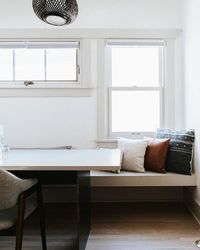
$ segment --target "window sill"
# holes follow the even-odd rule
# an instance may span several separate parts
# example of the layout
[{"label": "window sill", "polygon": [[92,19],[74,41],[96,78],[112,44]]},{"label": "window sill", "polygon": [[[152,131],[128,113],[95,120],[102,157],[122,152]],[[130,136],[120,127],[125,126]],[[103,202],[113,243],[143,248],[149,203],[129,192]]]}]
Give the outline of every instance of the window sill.
[{"label": "window sill", "polygon": [[70,86],[56,85],[58,86],[52,85],[46,85],[48,86],[40,85],[27,86],[19,85],[21,86],[13,85],[7,86],[4,85],[0,86],[0,97],[69,97],[87,97],[91,96],[91,91],[95,88],[91,86]]},{"label": "window sill", "polygon": [[96,143],[117,143],[117,139],[98,139],[97,138]]}]

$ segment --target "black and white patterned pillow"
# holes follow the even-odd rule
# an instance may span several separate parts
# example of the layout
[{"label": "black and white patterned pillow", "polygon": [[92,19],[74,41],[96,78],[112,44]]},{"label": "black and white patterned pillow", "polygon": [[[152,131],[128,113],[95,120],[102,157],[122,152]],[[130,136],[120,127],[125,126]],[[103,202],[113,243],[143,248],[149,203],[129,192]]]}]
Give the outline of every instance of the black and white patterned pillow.
[{"label": "black and white patterned pillow", "polygon": [[170,142],[166,166],[166,170],[169,172],[174,172],[187,175],[191,175],[192,173],[192,163],[193,145],[195,137],[195,135],[194,130],[182,131],[173,131],[169,129],[158,129],[157,132],[156,138],[170,138]]}]

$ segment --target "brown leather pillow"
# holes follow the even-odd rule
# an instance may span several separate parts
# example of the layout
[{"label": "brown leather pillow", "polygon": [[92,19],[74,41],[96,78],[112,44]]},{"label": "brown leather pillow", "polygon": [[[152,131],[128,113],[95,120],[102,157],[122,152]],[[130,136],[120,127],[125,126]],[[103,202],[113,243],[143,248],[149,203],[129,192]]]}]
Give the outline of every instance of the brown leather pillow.
[{"label": "brown leather pillow", "polygon": [[166,162],[167,158],[168,150],[170,139],[166,139],[168,140],[154,140],[148,145],[146,150],[145,157],[144,166],[146,170],[155,171],[155,172],[164,173],[166,172],[165,167]]}]

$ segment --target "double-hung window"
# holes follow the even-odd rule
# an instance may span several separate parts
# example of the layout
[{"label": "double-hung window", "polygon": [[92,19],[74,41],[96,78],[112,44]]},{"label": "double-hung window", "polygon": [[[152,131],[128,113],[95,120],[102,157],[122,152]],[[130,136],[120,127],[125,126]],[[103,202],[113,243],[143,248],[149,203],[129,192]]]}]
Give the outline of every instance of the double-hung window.
[{"label": "double-hung window", "polygon": [[107,81],[109,85],[109,137],[124,136],[135,136],[150,135],[158,129],[162,124],[163,115],[162,108],[163,96],[164,62],[163,58],[164,54],[164,40],[107,40],[107,55],[108,59],[107,76]]},{"label": "double-hung window", "polygon": [[7,85],[11,84],[18,85],[25,84],[29,82],[34,85],[41,84],[48,86],[48,84],[58,84],[60,83],[65,85],[79,83],[80,75],[79,60],[80,62],[80,46],[79,41],[60,41],[56,42],[46,41],[24,41],[26,42],[19,41],[13,42],[0,42],[0,85]]}]

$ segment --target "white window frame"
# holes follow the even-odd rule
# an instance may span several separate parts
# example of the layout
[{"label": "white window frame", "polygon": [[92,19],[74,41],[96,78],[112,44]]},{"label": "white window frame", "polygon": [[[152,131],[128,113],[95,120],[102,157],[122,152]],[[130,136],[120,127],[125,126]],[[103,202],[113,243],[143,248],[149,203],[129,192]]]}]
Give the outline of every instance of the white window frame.
[{"label": "white window frame", "polygon": [[[106,75],[107,75],[108,91],[108,137],[111,138],[116,138],[121,136],[131,138],[140,138],[146,136],[153,136],[154,132],[143,131],[139,132],[140,131],[120,132],[112,132],[112,91],[119,91],[117,90],[124,91],[159,91],[160,101],[160,126],[163,127],[164,123],[164,112],[163,106],[164,108],[163,100],[164,100],[163,96],[164,84],[164,64],[165,58],[164,52],[165,48],[165,44],[164,40],[160,40],[138,39],[130,40],[132,39],[124,39],[122,40],[108,40],[106,43],[107,70]],[[113,87],[111,86],[112,82],[111,77],[111,49],[112,45],[125,46],[154,46],[159,47],[159,63],[161,67],[159,67],[160,71],[159,72],[159,86],[157,87],[139,87],[135,86],[129,87]]]},{"label": "white window frame", "polygon": [[[68,42],[68,46],[75,46],[76,43],[77,45],[77,54],[76,52],[77,62],[76,69],[77,79],[73,81],[71,80],[33,80],[34,85],[31,85],[25,86],[24,81],[12,80],[7,81],[1,80],[0,81],[0,89],[3,88],[22,88],[26,87],[33,88],[67,88],[71,87],[73,88],[80,87],[81,83],[81,40],[75,39],[77,40],[63,40],[59,39],[55,40],[44,40],[32,39],[30,40],[10,40],[4,41],[6,40],[0,40],[0,47],[11,48],[12,48],[13,45],[16,49],[17,47],[26,48],[26,47],[33,48],[41,48],[48,47],[48,45],[54,47],[68,47],[64,44]],[[14,59],[13,64],[13,71],[15,66],[15,64],[14,66],[15,60]],[[32,80],[31,78],[30,81]]]}]

